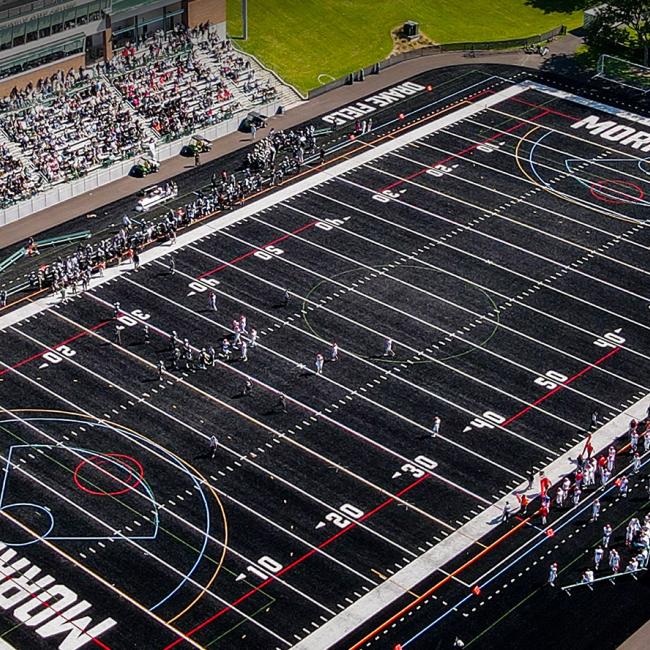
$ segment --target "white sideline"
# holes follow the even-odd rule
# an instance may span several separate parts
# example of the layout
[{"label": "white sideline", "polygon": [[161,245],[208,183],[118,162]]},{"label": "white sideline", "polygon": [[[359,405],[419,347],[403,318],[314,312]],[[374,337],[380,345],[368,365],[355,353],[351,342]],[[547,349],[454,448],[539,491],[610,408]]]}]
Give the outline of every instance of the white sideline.
[{"label": "white sideline", "polygon": [[[521,93],[531,88],[577,102],[589,103],[576,96],[530,82],[524,82],[507,88],[375,147],[369,148],[352,158],[290,185],[226,215],[216,217],[209,222],[179,236],[176,243],[170,246],[155,246],[141,255],[141,264],[150,263],[229,226],[324,183],[340,175],[370,162]],[[413,588],[427,576],[439,569],[489,532],[496,526],[507,499],[514,505],[513,496],[507,496],[489,507],[428,551],[423,554],[295,645],[295,649],[306,650],[330,647]],[[599,450],[608,446],[627,428],[629,419],[645,417],[650,401],[650,394],[629,407],[596,432],[593,437],[594,448]],[[58,295],[49,294],[0,317],[0,331],[31,317],[59,303]],[[570,460],[583,450],[582,441],[546,467],[545,472],[551,481],[556,482],[575,467]],[[92,280],[93,288],[114,280],[133,267],[129,263],[107,269],[103,277]],[[604,111],[613,112],[612,108],[594,102],[587,104]],[[0,640],[0,650],[14,650],[11,646]],[[514,490],[521,491],[528,485],[525,481]],[[633,119],[631,115],[620,113],[627,119]]]},{"label": "white sideline", "polygon": [[550,87],[531,80],[526,80],[520,84],[526,89],[535,90],[552,96],[579,104],[600,111],[615,115],[619,118],[638,123],[645,126],[650,126],[650,118],[644,117],[626,110],[618,108],[565,91]]},{"label": "white sideline", "polygon": [[[141,263],[145,264],[153,261],[226,227],[244,219],[249,216],[309,190],[339,175],[356,168],[439,130],[464,119],[525,91],[527,87],[523,84],[517,84],[496,93],[444,116],[375,147],[370,148],[352,158],[279,190],[248,205],[238,209],[222,217],[216,217],[211,221],[178,237],[175,246],[157,246],[141,254]],[[50,294],[0,317],[0,330],[39,313],[59,302],[58,295]],[[125,270],[131,270],[131,263],[120,267],[107,268],[103,277],[91,281],[94,288],[118,277]]]},{"label": "white sideline", "polygon": [[[292,650],[312,650],[331,647],[379,612],[414,588],[424,579],[481,539],[498,525],[506,502],[510,502],[511,508],[517,501],[512,495],[507,495],[486,509],[466,524],[375,588],[295,645]],[[593,434],[592,445],[597,452],[609,446],[628,428],[630,418],[643,419],[650,404],[650,395],[646,395],[606,424]],[[585,449],[582,441],[543,469],[546,475],[554,484],[576,468],[572,460]],[[512,491],[517,492],[526,491],[527,482],[523,482]],[[527,496],[539,495],[536,489]]]}]

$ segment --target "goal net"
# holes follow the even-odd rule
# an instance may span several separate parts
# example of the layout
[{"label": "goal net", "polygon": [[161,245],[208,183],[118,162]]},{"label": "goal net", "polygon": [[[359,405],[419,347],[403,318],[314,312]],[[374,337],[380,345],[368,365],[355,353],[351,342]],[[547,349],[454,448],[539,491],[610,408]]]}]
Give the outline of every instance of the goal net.
[{"label": "goal net", "polygon": [[635,89],[645,93],[650,91],[650,68],[642,65],[633,63],[624,59],[605,54],[601,54],[598,61],[597,76],[614,82],[620,85]]}]

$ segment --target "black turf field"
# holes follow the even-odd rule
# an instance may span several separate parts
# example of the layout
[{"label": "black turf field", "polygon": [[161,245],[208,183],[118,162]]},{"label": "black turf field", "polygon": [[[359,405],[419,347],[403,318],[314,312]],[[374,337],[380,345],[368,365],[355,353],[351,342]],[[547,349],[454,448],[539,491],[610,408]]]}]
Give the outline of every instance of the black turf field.
[{"label": "black turf field", "polygon": [[[108,648],[285,648],[297,643],[578,442],[596,409],[600,426],[648,393],[648,215],[649,169],[635,151],[570,128],[578,119],[603,112],[532,89],[349,171],[175,251],[176,273],[170,274],[165,256],[60,305],[54,296],[47,311],[3,330],[0,377],[0,437],[4,467],[2,540],[91,603],[92,625],[110,616],[117,623],[87,645]],[[347,142],[344,128],[333,145],[349,158],[513,84],[479,70],[438,83],[401,107],[405,120],[385,111],[373,134]],[[440,596],[398,625],[372,647],[391,647],[412,637],[470,592],[471,585],[506,554],[500,547],[444,586]],[[244,362],[239,350],[209,368],[173,366],[169,338],[174,330],[197,350],[232,338],[233,320],[244,314],[260,338]],[[0,638],[18,647],[56,647],[62,636],[44,640],[7,613],[0,613]],[[457,612],[444,620],[444,644],[433,628],[410,647],[445,648],[468,624]],[[442,579],[482,549],[473,547],[422,582],[421,592]],[[400,607],[392,606],[340,646],[351,647]],[[503,613],[495,599],[475,625],[474,636]],[[539,531],[528,525],[506,546],[510,552]],[[498,636],[484,636],[475,647],[498,647]],[[327,359],[321,377],[313,371],[318,352]],[[331,342],[339,344],[339,362],[328,361]],[[395,356],[383,356],[386,338],[394,341]],[[442,419],[438,437],[430,436],[435,415]],[[209,290],[217,294],[217,312],[208,307]],[[517,521],[494,530],[498,540]],[[208,441],[213,434],[219,442],[214,458]],[[250,395],[242,390],[247,377],[254,383]],[[167,369],[159,380],[157,366],[162,359]],[[286,394],[286,413],[277,402]]]}]

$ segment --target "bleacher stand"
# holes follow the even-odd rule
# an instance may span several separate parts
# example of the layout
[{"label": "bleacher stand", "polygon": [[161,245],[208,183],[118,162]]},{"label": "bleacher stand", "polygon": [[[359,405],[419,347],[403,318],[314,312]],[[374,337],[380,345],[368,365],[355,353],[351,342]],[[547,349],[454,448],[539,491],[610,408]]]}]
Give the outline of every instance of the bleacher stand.
[{"label": "bleacher stand", "polygon": [[0,142],[0,209],[9,206],[15,201],[28,198],[38,191],[42,185],[43,179],[38,173],[29,171],[20,159],[11,152],[8,144]]},{"label": "bleacher stand", "polygon": [[20,146],[22,155],[52,184],[73,180],[101,167],[136,154],[145,138],[145,131],[107,82],[87,71],[76,76],[57,80],[52,84],[44,83],[23,93],[16,93],[4,102],[5,111],[0,117],[0,127]]},{"label": "bleacher stand", "polygon": [[207,38],[200,43],[202,49],[206,55],[220,71],[221,75],[227,79],[252,104],[264,103],[272,100],[277,95],[277,90],[270,81],[262,82],[256,78],[256,74],[250,59],[245,57],[239,52],[233,49],[231,41],[227,40],[219,42],[216,38]]},{"label": "bleacher stand", "polygon": [[168,34],[157,33],[151,40],[137,48],[128,45],[104,69],[119,92],[131,105],[136,112],[146,119],[148,125],[159,135],[168,139],[179,137],[199,128],[211,125],[229,117],[239,107],[232,99],[232,94],[223,75],[208,64],[200,55],[203,48],[212,46],[216,40],[207,29],[199,28],[188,31],[179,27]]},{"label": "bleacher stand", "polygon": [[250,109],[255,104],[272,100],[277,92],[270,81],[259,80],[249,58],[234,49],[230,41],[221,39],[207,23],[191,30],[179,26],[166,34],[158,32],[137,47],[128,44],[116,53],[112,60],[87,69],[73,70],[66,74],[60,73],[19,90],[0,100],[0,128],[12,144],[12,156],[3,156],[0,184],[2,208],[27,198],[51,185],[74,180],[102,167],[137,155],[156,139],[172,140],[232,117],[236,111]]}]

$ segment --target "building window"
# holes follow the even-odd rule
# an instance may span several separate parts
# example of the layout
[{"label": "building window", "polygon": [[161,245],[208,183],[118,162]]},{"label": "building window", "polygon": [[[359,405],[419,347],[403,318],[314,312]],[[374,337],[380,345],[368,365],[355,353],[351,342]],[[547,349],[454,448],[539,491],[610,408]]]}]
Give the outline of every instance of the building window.
[{"label": "building window", "polygon": [[38,39],[38,20],[31,20],[26,23],[25,28],[26,38],[26,42],[32,42]]},{"label": "building window", "polygon": [[64,29],[74,28],[76,24],[76,10],[74,7],[73,9],[65,11],[64,18]]},{"label": "building window", "polygon": [[51,30],[52,34],[56,34],[63,31],[63,12],[58,12],[50,15],[51,25]]},{"label": "building window", "polygon": [[4,30],[0,30],[0,51],[8,49],[12,47],[13,34],[11,28],[9,28]]}]

